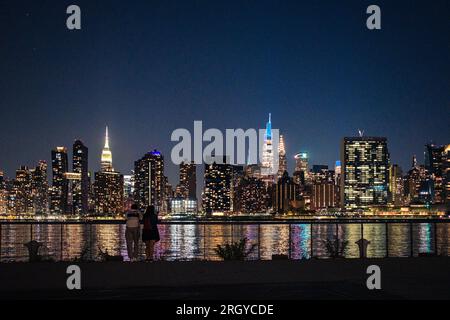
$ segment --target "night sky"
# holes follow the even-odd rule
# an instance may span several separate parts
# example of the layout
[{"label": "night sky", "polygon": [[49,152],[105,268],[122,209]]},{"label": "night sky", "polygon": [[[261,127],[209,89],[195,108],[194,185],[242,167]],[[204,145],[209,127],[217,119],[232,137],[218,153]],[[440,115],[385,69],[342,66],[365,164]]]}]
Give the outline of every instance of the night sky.
[{"label": "night sky", "polygon": [[[90,149],[90,170],[98,171],[105,125],[109,125],[114,168],[128,174],[135,160],[156,147],[165,155],[167,166],[166,173],[173,184],[177,183],[178,169],[170,163],[170,135],[175,128],[193,129],[193,120],[203,120],[204,128],[263,128],[271,111],[273,126],[284,134],[291,173],[294,153],[303,150],[309,151],[312,164],[333,164],[339,157],[339,147],[342,137],[356,135],[358,129],[363,129],[366,135],[387,137],[392,161],[409,170],[411,156],[416,153],[422,163],[424,144],[431,141],[439,144],[450,143],[450,0],[418,1],[260,1],[166,1],[79,1],[1,0],[0,5],[0,107],[1,113],[0,138],[0,168],[11,178],[20,165],[34,166],[39,159],[50,161],[50,150],[56,146],[67,146],[71,152],[73,141],[79,137]],[[71,31],[66,28],[66,7],[71,4],[80,5],[82,13],[82,31]],[[366,7],[377,3],[382,9],[382,30],[370,31],[366,28]]]}]

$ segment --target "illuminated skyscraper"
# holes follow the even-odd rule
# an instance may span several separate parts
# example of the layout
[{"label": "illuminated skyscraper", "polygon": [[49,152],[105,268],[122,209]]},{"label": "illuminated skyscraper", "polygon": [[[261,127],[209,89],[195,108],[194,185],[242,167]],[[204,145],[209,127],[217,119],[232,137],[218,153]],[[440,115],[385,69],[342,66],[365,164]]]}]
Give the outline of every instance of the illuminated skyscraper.
[{"label": "illuminated skyscraper", "polygon": [[233,170],[232,165],[228,164],[228,160],[224,157],[223,161],[217,161],[222,163],[209,162],[209,164],[205,164],[204,183],[204,188],[202,201],[203,211],[207,214],[221,213],[226,214],[232,210],[232,202],[231,204],[232,197],[231,190],[232,186]]},{"label": "illuminated skyscraper", "polygon": [[337,199],[337,188],[335,180],[335,170],[329,170],[327,165],[313,165],[309,175],[311,182],[311,209],[314,210],[337,207],[338,206]]},{"label": "illuminated skyscraper", "polygon": [[447,144],[444,151],[443,161],[444,165],[443,166],[444,186],[444,201],[446,204],[450,204],[450,144]]},{"label": "illuminated skyscraper", "polygon": [[440,204],[444,202],[445,196],[444,178],[445,152],[446,147],[442,145],[440,146],[432,144],[427,144],[425,147],[425,167],[430,174],[433,182],[433,191],[432,198],[434,203]]},{"label": "illuminated skyscraper", "polygon": [[287,172],[287,167],[286,152],[285,147],[284,136],[282,135],[281,134],[279,140],[279,144],[278,151],[279,157],[278,166],[279,164],[278,171],[278,178],[279,178],[283,175],[286,170]]},{"label": "illuminated skyscraper", "polygon": [[45,160],[41,160],[35,168],[31,170],[32,178],[32,195],[34,211],[37,214],[48,214],[48,194],[49,186],[48,188],[47,164]]},{"label": "illuminated skyscraper", "polygon": [[197,198],[196,187],[197,189],[196,178],[196,166],[193,161],[190,163],[181,162],[180,167],[180,180],[178,188],[178,192],[177,196],[185,199],[189,199],[196,200]]},{"label": "illuminated skyscraper", "polygon": [[308,153],[305,151],[301,151],[294,156],[296,165],[295,168],[294,175],[294,179],[297,184],[304,185],[308,182],[309,182],[308,159]]},{"label": "illuminated skyscraper", "polygon": [[95,199],[95,209],[96,213],[105,214],[121,214],[124,210],[124,180],[123,175],[118,172],[114,171],[112,164],[112,154],[109,145],[108,128],[106,128],[105,143],[101,158],[101,171],[95,173],[94,191]]},{"label": "illuminated skyscraper", "polygon": [[261,177],[266,184],[270,184],[274,182],[275,177],[274,172],[274,158],[273,147],[272,132],[271,115],[269,112],[269,119],[266,125],[266,132],[265,130],[264,140],[262,148],[261,171]]},{"label": "illuminated skyscraper", "polygon": [[262,180],[246,175],[239,179],[233,198],[233,211],[237,213],[247,213],[245,214],[263,213],[267,211],[268,207],[269,199],[269,195],[266,187]]},{"label": "illuminated skyscraper", "polygon": [[112,171],[101,171],[95,173],[94,191],[95,195],[95,209],[96,213],[103,214],[119,214],[123,213],[124,202],[123,199],[123,175],[118,172]]},{"label": "illuminated skyscraper", "polygon": [[404,185],[403,175],[401,168],[396,164],[390,165],[389,176],[389,197],[390,201],[389,202],[393,205],[398,206],[403,205]]},{"label": "illuminated skyscraper", "polygon": [[312,185],[311,208],[313,210],[323,209],[328,208],[332,208],[337,206],[336,197],[336,187],[334,183],[327,181],[323,181],[321,182],[314,182]]},{"label": "illuminated skyscraper", "polygon": [[346,209],[363,209],[379,205],[386,205],[388,201],[389,167],[389,155],[387,145],[387,139],[378,137],[347,137],[343,139],[341,147],[342,179],[341,177],[341,206]]},{"label": "illuminated skyscraper", "polygon": [[105,172],[108,171],[113,171],[112,160],[112,153],[110,149],[109,142],[108,127],[106,127],[105,136],[105,142],[104,147],[102,151],[101,158],[101,171]]},{"label": "illuminated skyscraper", "polygon": [[124,175],[124,195],[125,199],[133,199],[134,195],[134,171],[132,171],[132,174],[128,175]]},{"label": "illuminated skyscraper", "polygon": [[7,201],[8,195],[5,182],[4,175],[3,171],[0,171],[0,214],[4,214],[7,213]]},{"label": "illuminated skyscraper", "polygon": [[16,178],[14,183],[15,199],[14,210],[16,214],[30,214],[34,212],[33,204],[32,189],[32,175],[30,170],[25,166],[21,166],[16,172]]},{"label": "illuminated skyscraper", "polygon": [[73,145],[73,172],[80,175],[80,179],[74,180],[73,183],[72,193],[73,201],[73,213],[77,215],[89,213],[88,212],[89,180],[88,169],[88,148],[84,145],[82,141],[76,140]]},{"label": "illuminated skyscraper", "polygon": [[154,205],[159,213],[166,213],[162,211],[167,210],[165,200],[165,184],[166,180],[164,174],[164,157],[159,151],[155,150],[147,153],[140,159],[135,162],[135,167],[134,172],[135,176],[134,189],[134,198],[140,209],[143,210],[150,205]]},{"label": "illuminated skyscraper", "polygon": [[433,182],[432,177],[424,165],[418,165],[415,155],[412,162],[412,168],[408,172],[405,178],[404,185],[406,201],[410,204],[431,204],[432,200],[433,189]]},{"label": "illuminated skyscraper", "polygon": [[52,186],[51,193],[50,212],[53,214],[65,214],[68,202],[68,181],[66,178],[66,174],[68,171],[68,162],[67,149],[64,147],[58,147],[52,151]]}]

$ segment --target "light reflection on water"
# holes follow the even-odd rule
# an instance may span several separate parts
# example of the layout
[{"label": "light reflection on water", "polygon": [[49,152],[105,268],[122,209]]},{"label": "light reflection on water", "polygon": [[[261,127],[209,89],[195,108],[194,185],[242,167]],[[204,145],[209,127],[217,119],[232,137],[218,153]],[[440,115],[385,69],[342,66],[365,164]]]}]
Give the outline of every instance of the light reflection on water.
[{"label": "light reflection on water", "polygon": [[[348,242],[346,258],[359,258],[359,249],[355,242],[361,238],[361,232],[369,242],[368,257],[406,257],[412,254],[416,256],[420,253],[434,253],[436,245],[439,254],[449,255],[450,223],[439,223],[435,224],[429,223],[413,223],[411,231],[409,223],[370,223],[366,224],[350,223],[345,224],[323,223],[319,224],[170,224],[159,225],[161,240],[155,248],[157,258],[168,260],[192,260],[196,259],[219,260],[214,250],[217,246],[244,238],[249,239],[248,248],[253,244],[258,244],[248,259],[271,259],[274,254],[288,255],[293,259],[299,259],[315,257],[326,257],[325,240],[338,238]],[[80,256],[83,251],[89,252],[88,257],[92,259],[98,258],[100,251],[107,252],[111,255],[121,255],[127,260],[124,224],[33,224],[2,224],[1,229],[1,262],[27,260],[27,251],[23,244],[32,239],[44,243],[46,253],[56,260],[71,260]],[[144,254],[144,247],[141,243],[141,253]]]}]

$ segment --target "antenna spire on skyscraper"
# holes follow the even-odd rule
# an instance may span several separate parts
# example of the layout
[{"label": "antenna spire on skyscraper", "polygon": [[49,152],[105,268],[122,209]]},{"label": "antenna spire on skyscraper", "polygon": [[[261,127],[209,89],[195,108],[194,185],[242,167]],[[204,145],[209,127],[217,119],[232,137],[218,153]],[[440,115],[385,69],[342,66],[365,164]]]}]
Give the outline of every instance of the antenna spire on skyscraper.
[{"label": "antenna spire on skyscraper", "polygon": [[106,124],[105,139],[105,144],[104,148],[109,148],[109,140],[108,131],[108,127]]}]

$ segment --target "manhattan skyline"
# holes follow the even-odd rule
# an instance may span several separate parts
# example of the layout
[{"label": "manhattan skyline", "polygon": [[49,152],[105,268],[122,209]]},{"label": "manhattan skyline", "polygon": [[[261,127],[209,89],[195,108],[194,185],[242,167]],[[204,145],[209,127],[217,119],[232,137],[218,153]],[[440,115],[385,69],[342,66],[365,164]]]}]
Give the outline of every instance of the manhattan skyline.
[{"label": "manhattan skyline", "polygon": [[[399,163],[404,170],[410,168],[413,154],[422,163],[425,143],[446,144],[450,135],[448,123],[450,71],[449,27],[447,23],[448,1],[437,1],[430,5],[422,1],[407,6],[405,0],[394,3],[378,1],[383,13],[383,29],[372,33],[365,28],[365,2],[352,1],[345,5],[328,1],[317,4],[266,1],[245,4],[234,2],[196,5],[175,3],[127,3],[112,1],[106,5],[77,0],[82,12],[82,31],[70,31],[65,28],[65,1],[54,5],[11,1],[5,8],[0,24],[8,47],[0,52],[2,112],[0,169],[10,178],[20,165],[34,165],[39,160],[50,162],[50,151],[57,146],[70,147],[77,138],[89,148],[89,171],[99,170],[105,125],[109,127],[115,169],[127,175],[133,168],[133,161],[156,147],[170,160],[170,133],[177,128],[193,129],[193,120],[202,120],[206,128],[263,128],[268,112],[272,112],[274,128],[279,128],[285,139],[289,172],[293,171],[295,152],[309,151],[311,164],[333,165],[340,158],[339,146],[343,136],[357,136],[358,129],[365,130],[365,135],[387,137],[392,163]],[[166,172],[172,185],[178,181],[178,167],[167,161]]]}]

